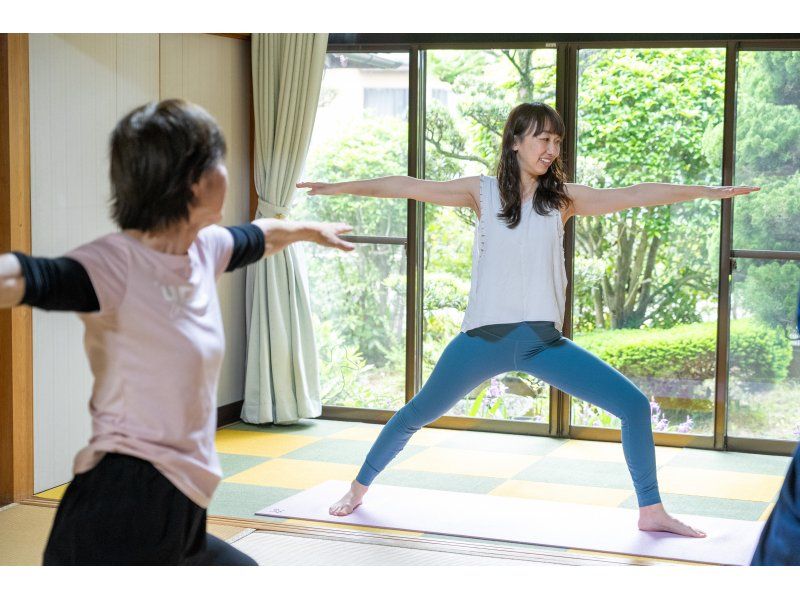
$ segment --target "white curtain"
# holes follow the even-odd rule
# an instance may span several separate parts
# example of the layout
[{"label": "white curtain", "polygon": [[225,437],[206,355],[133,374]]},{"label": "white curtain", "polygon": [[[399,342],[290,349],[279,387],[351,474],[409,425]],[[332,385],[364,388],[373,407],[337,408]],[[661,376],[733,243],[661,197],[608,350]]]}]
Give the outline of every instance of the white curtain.
[{"label": "white curtain", "polygon": [[[249,325],[244,404],[241,417],[245,422],[291,424],[302,418],[313,418],[322,414],[316,348],[312,326],[307,279],[302,257],[294,245],[285,250],[248,267],[248,286],[253,288]],[[252,34],[252,67],[255,131],[254,179],[258,197],[257,217],[284,218],[289,215],[296,183],[302,171],[312,133],[323,73],[328,34]]]}]

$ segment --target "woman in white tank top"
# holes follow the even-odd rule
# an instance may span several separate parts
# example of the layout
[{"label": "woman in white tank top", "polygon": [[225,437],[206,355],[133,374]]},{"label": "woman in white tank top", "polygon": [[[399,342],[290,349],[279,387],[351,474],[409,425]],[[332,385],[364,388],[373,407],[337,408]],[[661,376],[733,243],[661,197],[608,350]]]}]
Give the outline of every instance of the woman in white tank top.
[{"label": "woman in white tank top", "polygon": [[401,176],[336,183],[298,183],[297,187],[309,189],[309,195],[345,194],[389,198],[410,198],[439,205],[470,208],[477,214],[469,301],[459,335],[447,346],[426,383],[417,395],[392,417],[376,440],[349,492],[329,509],[332,515],[347,515],[360,505],[369,485],[405,445],[413,433],[440,417],[480,382],[504,371],[525,371],[571,395],[590,402],[620,417],[623,450],[639,503],[639,529],[647,531],[665,531],[692,537],[704,537],[703,533],[667,515],[658,493],[649,401],[626,377],[561,335],[567,282],[564,266],[563,229],[570,216],[608,214],[629,208],[671,204],[702,197],[720,199],[749,193],[757,187],[715,187],[646,183],[624,188],[598,189],[566,182],[559,158],[565,125],[556,111],[545,104],[523,104],[512,110],[505,124],[497,177],[471,176],[442,183]]}]

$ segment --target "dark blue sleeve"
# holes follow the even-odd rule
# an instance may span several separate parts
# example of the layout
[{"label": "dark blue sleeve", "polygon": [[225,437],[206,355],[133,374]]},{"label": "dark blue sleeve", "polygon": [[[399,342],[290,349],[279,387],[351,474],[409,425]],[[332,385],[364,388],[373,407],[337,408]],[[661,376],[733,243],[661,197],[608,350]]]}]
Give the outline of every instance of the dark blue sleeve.
[{"label": "dark blue sleeve", "polygon": [[253,223],[239,226],[225,227],[233,235],[233,248],[229,264],[225,271],[229,272],[248,265],[259,260],[264,256],[265,248],[265,240],[263,231]]},{"label": "dark blue sleeve", "polygon": [[25,293],[21,303],[46,310],[89,312],[100,311],[99,302],[94,288],[86,270],[78,261],[68,257],[52,258],[39,258],[16,252],[12,252],[20,262],[25,285]]}]

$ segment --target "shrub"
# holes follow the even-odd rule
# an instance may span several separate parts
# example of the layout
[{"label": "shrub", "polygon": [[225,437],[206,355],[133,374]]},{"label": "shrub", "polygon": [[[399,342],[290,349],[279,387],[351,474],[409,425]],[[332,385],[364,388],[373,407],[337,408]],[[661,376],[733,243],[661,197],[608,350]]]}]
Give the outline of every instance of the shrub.
[{"label": "shrub", "polygon": [[[690,379],[707,379],[715,377],[716,359],[716,322],[675,326],[668,329],[634,329],[606,330],[576,335],[576,342],[614,367],[627,376],[636,378],[659,377]],[[731,322],[731,347],[730,352],[731,374],[744,379],[777,382],[786,378],[792,357],[791,345],[783,332],[751,319],[742,319]]]}]

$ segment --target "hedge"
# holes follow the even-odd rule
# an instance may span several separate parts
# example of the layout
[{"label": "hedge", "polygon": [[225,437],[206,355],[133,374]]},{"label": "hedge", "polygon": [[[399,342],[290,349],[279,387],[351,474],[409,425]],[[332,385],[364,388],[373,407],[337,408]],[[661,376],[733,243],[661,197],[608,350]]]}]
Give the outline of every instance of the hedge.
[{"label": "hedge", "polygon": [[[636,377],[667,377],[689,379],[706,379],[715,377],[716,359],[716,323],[711,322],[676,326],[668,329],[637,329],[603,330],[575,335],[575,342],[600,357],[627,376]],[[786,378],[792,357],[792,346],[782,331],[751,319],[740,319],[731,322],[730,370],[732,375],[749,380],[777,382]]]}]

